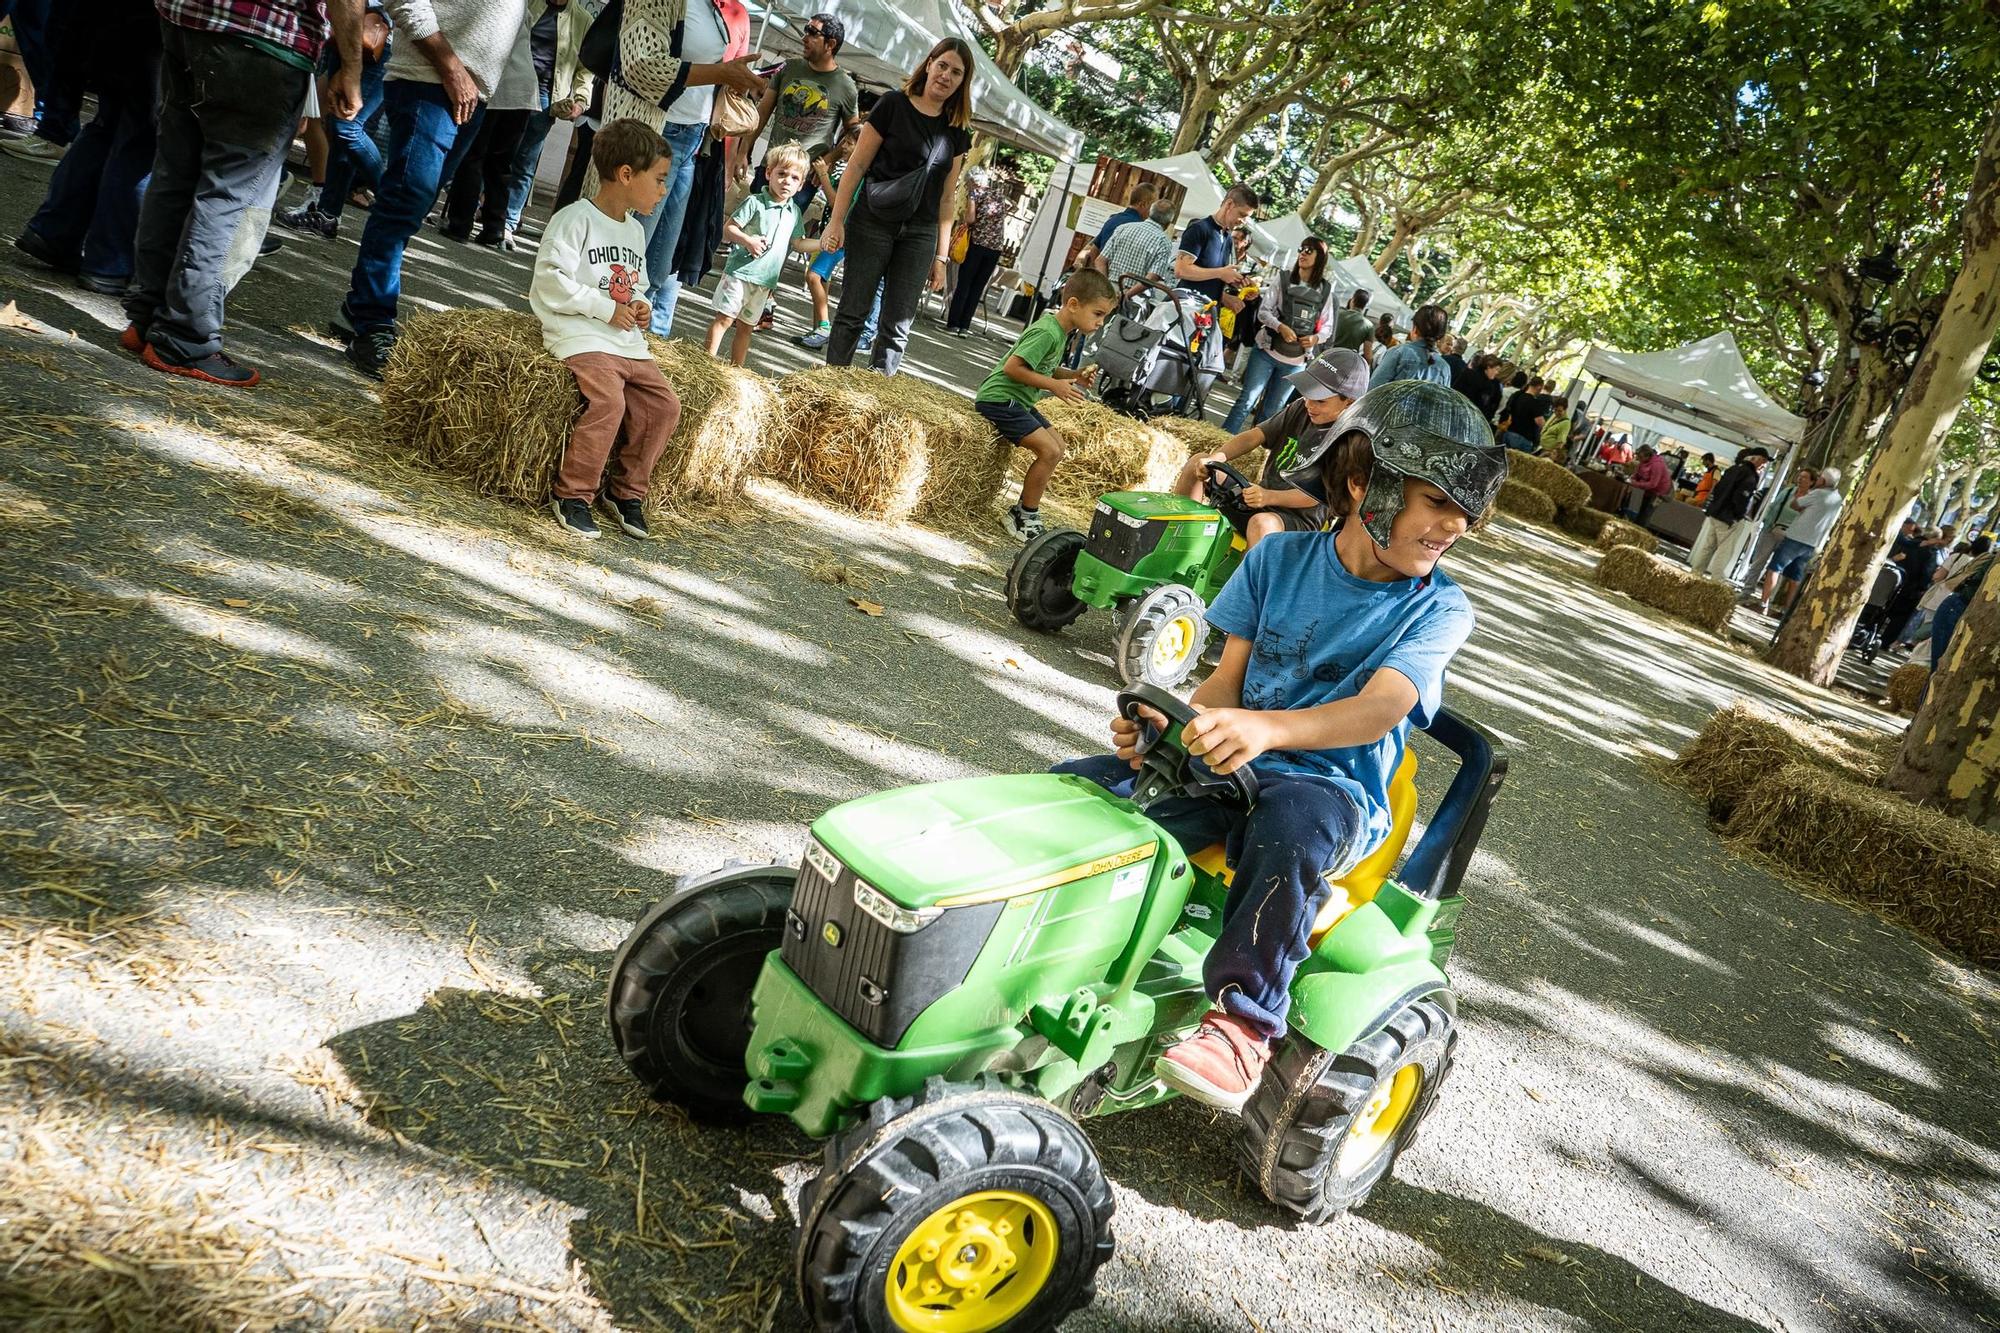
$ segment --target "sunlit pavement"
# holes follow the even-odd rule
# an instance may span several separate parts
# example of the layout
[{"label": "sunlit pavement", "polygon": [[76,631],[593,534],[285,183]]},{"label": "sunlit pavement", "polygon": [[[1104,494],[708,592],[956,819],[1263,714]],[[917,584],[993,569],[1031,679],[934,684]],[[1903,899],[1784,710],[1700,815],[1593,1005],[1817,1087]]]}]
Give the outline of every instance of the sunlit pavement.
[{"label": "sunlit pavement", "polygon": [[[604,965],[627,923],[679,873],[798,852],[804,822],[833,802],[902,782],[1038,767],[1098,745],[1113,683],[1099,617],[1048,640],[1014,628],[999,596],[1003,543],[857,522],[760,483],[739,514],[664,532],[655,544],[566,544],[542,514],[474,498],[376,441],[372,386],[346,372],[321,338],[354,248],[293,240],[232,301],[231,347],[270,378],[249,396],[169,382],[116,350],[116,308],[5,252],[0,291],[42,330],[0,330],[0,517],[8,602],[0,633],[0,1323],[10,1328],[126,1326],[791,1328],[790,1210],[810,1147],[779,1124],[701,1131],[634,1092],[602,1030]],[[1183,1105],[1090,1124],[1118,1190],[1118,1253],[1076,1329],[1980,1328],[2000,1305],[1995,985],[1866,916],[1798,893],[1729,853],[1655,767],[1732,694],[1866,726],[1895,724],[1587,587],[1592,555],[1552,536],[1503,523],[1450,557],[1483,618],[1451,681],[1454,704],[1503,735],[1514,766],[1471,873],[1454,973],[1465,994],[1460,1065],[1418,1147],[1362,1214],[1321,1227],[1294,1226],[1239,1180],[1229,1120]],[[522,305],[529,261],[424,238],[410,263],[413,302]],[[1004,331],[966,343],[920,328],[911,370],[968,388],[1004,349]],[[0,162],[0,224],[12,236],[47,171]],[[807,364],[780,336],[752,351],[763,369]],[[707,309],[691,294],[681,329],[699,331]]]}]

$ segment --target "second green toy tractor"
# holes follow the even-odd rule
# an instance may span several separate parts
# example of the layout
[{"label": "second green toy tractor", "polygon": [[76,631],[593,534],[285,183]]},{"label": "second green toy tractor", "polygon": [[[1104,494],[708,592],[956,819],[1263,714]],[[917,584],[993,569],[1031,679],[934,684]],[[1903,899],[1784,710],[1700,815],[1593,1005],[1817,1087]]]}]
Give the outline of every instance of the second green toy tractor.
[{"label": "second green toy tractor", "polygon": [[1206,609],[1242,560],[1245,544],[1241,529],[1248,512],[1239,502],[1245,479],[1226,464],[1210,463],[1207,490],[1219,503],[1210,505],[1171,493],[1135,491],[1107,493],[1096,501],[1088,534],[1052,528],[1025,545],[1008,572],[1006,593],[1011,612],[1024,627],[1046,633],[1060,631],[1093,607],[1114,613],[1113,658],[1122,684],[1174,688],[1197,666],[1209,637]]},{"label": "second green toy tractor", "polygon": [[[960,1333],[1050,1329],[1092,1298],[1096,1271],[1113,1253],[1113,1196],[1080,1119],[1153,1106],[1177,1095],[1154,1072],[1159,1054],[1193,1030],[1208,1009],[1202,964],[1221,931],[1230,878],[1220,845],[1187,853],[1144,810],[1168,795],[1254,805],[1255,772],[1215,775],[1178,740],[1193,710],[1163,689],[1142,685],[1118,697],[1127,718],[1150,706],[1169,721],[1152,739],[1128,800],[1079,777],[1049,773],[979,777],[885,791],[837,806],[813,822],[801,864],[729,868],[690,882],[640,918],[612,962],[610,1026],[622,1058],[653,1095],[707,1121],[776,1113],[826,1144],[822,1168],[800,1195],[794,1289],[815,1330]],[[1407,754],[1389,790],[1394,829],[1385,845],[1333,884],[1291,988],[1289,1026],[1243,1110],[1237,1157],[1254,1186],[1280,1207],[1317,1222],[1356,1206],[1388,1173],[1434,1103],[1453,1059],[1457,999],[1445,971],[1462,902],[1458,889],[1506,765],[1485,732],[1441,709],[1426,731],[1459,761],[1448,791],[1397,871],[1416,818],[1415,756]]]}]

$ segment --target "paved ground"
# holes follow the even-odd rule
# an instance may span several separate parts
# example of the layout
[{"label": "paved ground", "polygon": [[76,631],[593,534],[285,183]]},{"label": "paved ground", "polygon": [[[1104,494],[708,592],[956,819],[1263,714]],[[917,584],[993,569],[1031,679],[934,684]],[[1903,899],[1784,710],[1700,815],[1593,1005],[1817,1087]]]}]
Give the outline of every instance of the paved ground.
[{"label": "paved ground", "polygon": [[[564,545],[541,516],[471,497],[376,439],[372,395],[310,334],[337,301],[348,243],[291,249],[247,280],[232,306],[233,345],[272,374],[269,388],[239,398],[164,381],[115,351],[112,307],[1,257],[0,290],[43,330],[0,330],[0,551],[0,1125],[0,1328],[793,1328],[798,1316],[783,1283],[805,1144],[779,1125],[707,1132],[634,1094],[601,1030],[608,951],[672,874],[797,851],[803,823],[831,803],[894,783],[1039,766],[1096,745],[1113,682],[1097,620],[1050,640],[1019,633],[996,594],[1004,548],[861,523],[761,486],[740,515],[691,525],[657,544]],[[1119,1251],[1078,1329],[1973,1329],[2000,1326],[2000,987],[1866,916],[1801,894],[1727,852],[1655,766],[1733,693],[1864,726],[1894,725],[1861,704],[1806,688],[1588,588],[1589,555],[1555,538],[1503,524],[1452,557],[1483,618],[1453,677],[1456,704],[1505,736],[1514,768],[1471,875],[1455,973],[1465,995],[1463,1059],[1422,1145],[1364,1213],[1321,1228],[1292,1225],[1238,1180],[1227,1120],[1184,1105],[1089,1126],[1117,1186]],[[416,300],[517,303],[527,260],[426,242],[411,267]],[[961,386],[999,347],[923,339],[917,360]],[[0,161],[0,229],[12,235],[40,183],[32,168]]]}]

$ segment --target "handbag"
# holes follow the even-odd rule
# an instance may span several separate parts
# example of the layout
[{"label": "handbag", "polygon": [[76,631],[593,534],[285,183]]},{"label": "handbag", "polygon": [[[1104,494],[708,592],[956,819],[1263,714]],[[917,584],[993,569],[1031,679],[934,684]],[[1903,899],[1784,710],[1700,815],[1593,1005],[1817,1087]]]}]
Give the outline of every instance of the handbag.
[{"label": "handbag", "polygon": [[718,137],[725,138],[754,133],[760,124],[759,105],[743,93],[731,87],[720,87],[716,90],[710,125]]},{"label": "handbag", "polygon": [[931,173],[937,164],[938,146],[942,144],[948,145],[948,137],[941,135],[931,141],[925,163],[919,167],[889,179],[872,179],[865,181],[861,189],[861,201],[872,215],[885,222],[902,223],[914,217],[922,203]]},{"label": "handbag", "polygon": [[961,264],[965,262],[969,245],[969,227],[962,222],[954,225],[949,253],[952,262]]}]

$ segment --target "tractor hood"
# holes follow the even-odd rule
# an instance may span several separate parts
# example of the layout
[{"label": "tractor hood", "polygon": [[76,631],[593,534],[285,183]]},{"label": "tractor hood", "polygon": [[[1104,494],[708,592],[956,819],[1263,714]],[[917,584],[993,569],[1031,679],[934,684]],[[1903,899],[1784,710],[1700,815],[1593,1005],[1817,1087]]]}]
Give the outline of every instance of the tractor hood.
[{"label": "tractor hood", "polygon": [[1110,492],[1099,497],[1096,508],[1107,509],[1141,522],[1167,521],[1220,522],[1223,517],[1219,511],[1203,503],[1171,493],[1143,491]]},{"label": "tractor hood", "polygon": [[811,826],[815,838],[866,882],[901,906],[918,909],[1011,897],[1152,858],[1161,840],[1158,828],[1131,807],[1084,779],[1052,773],[964,779],[898,789],[858,799],[830,810]]}]

